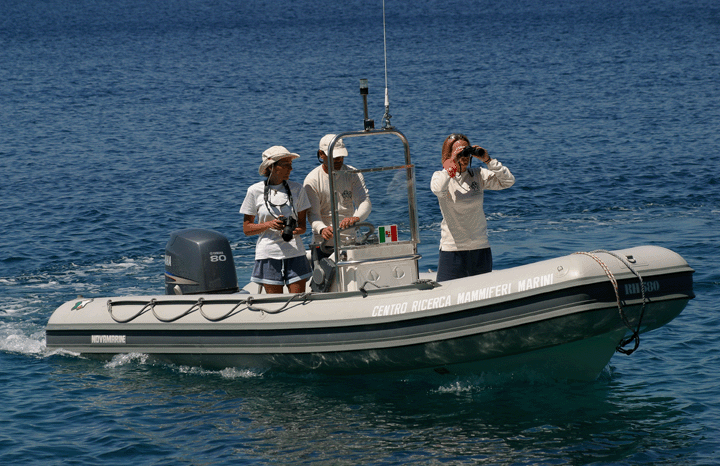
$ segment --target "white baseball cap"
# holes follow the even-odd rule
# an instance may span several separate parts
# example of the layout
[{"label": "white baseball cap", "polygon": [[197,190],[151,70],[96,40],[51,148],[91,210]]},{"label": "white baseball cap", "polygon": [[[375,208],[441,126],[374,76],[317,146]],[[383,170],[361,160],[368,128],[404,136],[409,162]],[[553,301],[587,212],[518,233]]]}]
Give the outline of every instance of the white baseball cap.
[{"label": "white baseball cap", "polygon": [[[335,144],[333,148],[333,158],[345,157],[349,155],[342,139],[338,139]],[[319,150],[323,151],[327,156],[329,146],[331,142],[336,136],[335,134],[326,134],[320,141],[319,146]]]}]

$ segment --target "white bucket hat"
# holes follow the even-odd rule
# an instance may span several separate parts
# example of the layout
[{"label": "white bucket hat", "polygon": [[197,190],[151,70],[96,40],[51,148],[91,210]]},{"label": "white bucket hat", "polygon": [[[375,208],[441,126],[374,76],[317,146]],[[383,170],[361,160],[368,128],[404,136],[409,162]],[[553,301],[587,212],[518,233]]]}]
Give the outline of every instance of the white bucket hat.
[{"label": "white bucket hat", "polygon": [[[342,139],[339,139],[336,143],[333,148],[333,158],[345,157],[349,155]],[[327,156],[329,147],[331,140],[337,136],[334,134],[326,134],[320,141],[319,146],[319,150],[323,151]]]},{"label": "white bucket hat", "polygon": [[293,159],[301,157],[299,154],[289,152],[285,147],[281,146],[273,146],[266,150],[262,154],[262,161],[259,167],[259,172],[261,175],[265,175],[265,171],[272,165],[276,162],[282,159],[290,157]]}]

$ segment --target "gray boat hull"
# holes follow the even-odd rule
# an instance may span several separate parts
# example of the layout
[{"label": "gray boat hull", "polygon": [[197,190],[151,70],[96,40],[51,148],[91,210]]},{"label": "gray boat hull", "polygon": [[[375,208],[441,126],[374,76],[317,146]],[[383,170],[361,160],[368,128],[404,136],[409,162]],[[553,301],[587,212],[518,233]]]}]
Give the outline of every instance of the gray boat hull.
[{"label": "gray boat hull", "polygon": [[633,272],[611,255],[597,254],[605,268],[591,257],[578,254],[440,284],[424,281],[396,288],[337,293],[316,293],[294,296],[244,295],[166,296],[77,300],[64,304],[53,314],[47,327],[47,348],[61,349],[106,359],[118,353],[143,353],[171,363],[220,369],[234,367],[345,374],[432,370],[441,373],[475,373],[525,370],[546,374],[556,378],[591,379],[599,375],[623,338],[635,331],[642,333],[658,328],[675,318],[692,298],[692,270],[680,256],[664,248],[646,246],[615,252],[634,261]]}]

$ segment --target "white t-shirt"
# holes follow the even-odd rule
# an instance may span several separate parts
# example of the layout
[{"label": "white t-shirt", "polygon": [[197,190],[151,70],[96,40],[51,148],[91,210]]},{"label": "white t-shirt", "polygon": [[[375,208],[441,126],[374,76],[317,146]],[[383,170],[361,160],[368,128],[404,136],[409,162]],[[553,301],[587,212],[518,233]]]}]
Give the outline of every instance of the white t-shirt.
[{"label": "white t-shirt", "polygon": [[460,251],[482,249],[490,247],[487,232],[487,223],[483,208],[483,193],[484,189],[497,190],[508,188],[514,184],[515,179],[511,172],[496,159],[492,159],[488,165],[488,169],[472,167],[452,179],[445,170],[435,172],[431,180],[431,190],[437,195],[442,214],[440,250],[445,251]]},{"label": "white t-shirt", "polygon": [[[291,208],[286,190],[282,184],[268,186],[268,201],[267,205],[264,198],[265,181],[261,181],[249,187],[245,198],[240,209],[241,214],[254,216],[256,224],[273,220],[281,215],[287,218],[293,217],[297,219],[295,212],[300,212],[309,209],[310,203],[303,187],[300,183],[292,181],[287,182],[292,195],[295,211]],[[255,260],[264,259],[284,259],[305,255],[305,249],[300,235],[295,235],[291,241],[287,242],[282,239],[282,232],[274,229],[267,229],[259,235],[256,245]]]},{"label": "white t-shirt", "polygon": [[[339,221],[349,217],[358,217],[360,222],[364,221],[370,214],[372,206],[362,174],[346,171],[355,169],[351,166],[343,164],[341,169],[333,172],[335,177],[334,187],[336,194]],[[332,225],[332,217],[330,199],[329,174],[324,171],[323,165],[319,165],[306,176],[304,183],[311,206],[309,214],[313,235],[313,242],[321,242],[323,239],[320,233],[325,227]]]}]

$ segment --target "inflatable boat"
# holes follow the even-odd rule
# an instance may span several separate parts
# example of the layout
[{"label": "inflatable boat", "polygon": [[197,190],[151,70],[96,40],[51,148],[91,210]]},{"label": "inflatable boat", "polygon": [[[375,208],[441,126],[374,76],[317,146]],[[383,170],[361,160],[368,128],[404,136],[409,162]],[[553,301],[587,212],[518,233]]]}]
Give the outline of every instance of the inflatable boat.
[{"label": "inflatable boat", "polygon": [[[367,123],[364,131],[339,133],[330,145],[330,154],[339,139],[395,136],[401,142],[404,155],[394,165],[357,169],[366,177],[371,193],[387,185],[387,196],[374,198],[372,217],[379,221],[356,226],[354,236],[336,235],[329,244],[313,245],[309,257],[314,271],[308,293],[265,295],[252,284],[239,289],[230,244],[220,232],[202,229],[181,230],[172,234],[165,253],[165,294],[150,296],[91,297],[74,299],[60,306],[50,317],[46,330],[47,347],[105,359],[120,353],[143,353],[170,363],[219,369],[234,367],[291,372],[319,372],[331,374],[354,374],[399,371],[432,371],[443,374],[529,371],[565,379],[592,379],[598,376],[616,351],[632,353],[640,342],[640,335],[672,321],[693,297],[693,270],[680,255],[658,246],[641,246],[620,250],[577,253],[486,274],[438,283],[432,275],[418,272],[418,219],[415,195],[415,174],[406,137],[390,125],[376,130]],[[337,212],[333,212],[334,224],[339,224]]]}]

